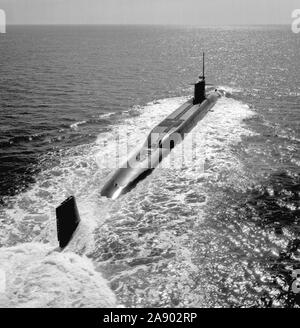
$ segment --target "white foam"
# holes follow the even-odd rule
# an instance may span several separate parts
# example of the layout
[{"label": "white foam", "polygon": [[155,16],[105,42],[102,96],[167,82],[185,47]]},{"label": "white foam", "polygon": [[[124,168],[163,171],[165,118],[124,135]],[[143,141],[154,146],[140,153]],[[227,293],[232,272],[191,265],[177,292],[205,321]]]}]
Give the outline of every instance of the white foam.
[{"label": "white foam", "polygon": [[231,86],[225,86],[221,85],[216,88],[225,92],[226,95],[226,93],[230,94],[237,93],[244,91],[240,88]]},{"label": "white foam", "polygon": [[0,269],[6,273],[6,285],[5,292],[0,295],[0,307],[90,307],[114,307],[117,305],[116,298],[99,272],[95,271],[94,267],[91,261],[84,257],[81,257],[73,253],[63,253],[53,252],[51,247],[41,244],[30,243],[32,244],[24,244],[16,247],[0,249]]},{"label": "white foam", "polygon": [[79,125],[82,125],[88,122],[84,121],[80,121],[78,122],[77,122],[73,124],[70,125],[70,128],[76,130],[78,129]]},{"label": "white foam", "polygon": [[101,118],[108,118],[117,114],[114,112],[110,112],[112,113],[105,113],[98,116]]}]

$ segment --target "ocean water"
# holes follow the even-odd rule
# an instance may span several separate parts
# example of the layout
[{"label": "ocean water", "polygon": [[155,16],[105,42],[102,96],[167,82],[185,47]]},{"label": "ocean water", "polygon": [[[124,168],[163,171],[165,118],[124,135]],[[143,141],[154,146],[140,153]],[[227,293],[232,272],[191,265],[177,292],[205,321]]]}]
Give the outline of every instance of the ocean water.
[{"label": "ocean water", "polygon": [[[0,295],[0,306],[83,307],[87,306],[172,307],[295,307],[300,305],[299,294],[292,292],[293,272],[300,268],[299,206],[300,186],[300,81],[300,38],[286,26],[226,27],[222,28],[145,26],[44,26],[8,27],[6,34],[0,37],[0,269],[6,276],[6,288]],[[195,128],[191,137],[195,140],[201,156],[179,167],[159,168],[130,193],[114,201],[99,196],[101,188],[114,167],[99,167],[99,158],[114,159],[118,132],[131,149],[142,142],[153,126],[191,97],[194,89],[191,85],[200,73],[202,51],[206,52],[207,80],[223,91],[224,95],[213,109]],[[55,208],[69,195],[76,195],[82,223],[70,245],[62,254],[53,251],[57,245],[56,235]],[[174,156],[181,156],[179,147],[174,150]]]}]

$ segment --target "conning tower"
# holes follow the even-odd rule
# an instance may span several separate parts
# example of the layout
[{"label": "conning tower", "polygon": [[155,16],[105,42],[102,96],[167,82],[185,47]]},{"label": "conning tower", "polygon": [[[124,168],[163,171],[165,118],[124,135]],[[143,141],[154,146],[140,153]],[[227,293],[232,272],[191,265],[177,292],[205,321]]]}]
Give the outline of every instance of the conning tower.
[{"label": "conning tower", "polygon": [[205,79],[205,55],[203,51],[203,72],[202,76],[198,76],[200,80],[195,84],[194,92],[193,105],[200,104],[206,99],[205,84],[206,86]]}]

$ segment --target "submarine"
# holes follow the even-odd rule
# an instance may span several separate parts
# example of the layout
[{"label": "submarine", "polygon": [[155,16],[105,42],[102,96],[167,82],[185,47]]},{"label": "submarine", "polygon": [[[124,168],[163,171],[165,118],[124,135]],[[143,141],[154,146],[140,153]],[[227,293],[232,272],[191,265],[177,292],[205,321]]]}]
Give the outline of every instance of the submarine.
[{"label": "submarine", "polygon": [[151,174],[163,159],[169,155],[173,148],[183,141],[186,134],[188,134],[203,117],[210,111],[222,95],[217,89],[206,96],[205,60],[203,52],[203,69],[202,76],[199,76],[199,81],[194,84],[194,97],[186,102],[182,105],[155,127],[151,131],[141,148],[134,152],[132,156],[108,179],[101,191],[101,196],[113,199],[117,199],[120,196],[130,191],[141,181]]},{"label": "submarine", "polygon": [[[163,159],[167,157],[170,153],[198,123],[214,106],[222,95],[222,93],[216,89],[212,92],[206,95],[205,64],[204,52],[203,55],[203,70],[198,82],[194,84],[194,97],[187,101],[152,129],[145,141],[139,149],[135,151],[117,171],[110,176],[101,191],[101,196],[109,198],[114,200],[132,190],[141,181],[151,174]],[[59,243],[59,249],[62,250],[66,247],[72,238],[80,222],[80,218],[77,207],[75,197],[71,196],[60,205],[56,210],[57,232],[57,236]]]}]

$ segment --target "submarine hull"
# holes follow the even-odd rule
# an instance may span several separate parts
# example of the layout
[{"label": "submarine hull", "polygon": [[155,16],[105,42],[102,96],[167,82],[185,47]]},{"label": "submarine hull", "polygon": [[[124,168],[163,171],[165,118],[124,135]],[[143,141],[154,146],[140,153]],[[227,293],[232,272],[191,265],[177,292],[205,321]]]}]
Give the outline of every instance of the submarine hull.
[{"label": "submarine hull", "polygon": [[168,156],[174,147],[184,140],[185,135],[191,131],[195,126],[209,111],[216,103],[221,96],[220,92],[216,91],[212,93],[199,104],[194,104],[193,98],[186,102],[164,120],[151,131],[147,139],[140,149],[133,154],[108,180],[101,191],[101,195],[110,198],[115,199],[131,190],[141,181],[151,174],[163,159]]},{"label": "submarine hull", "polygon": [[[204,58],[203,52],[203,75],[198,77],[200,80],[195,84],[194,97],[185,103],[177,109],[153,129],[142,146],[130,156],[127,160],[108,180],[101,191],[101,195],[111,199],[115,199],[131,190],[141,181],[151,174],[161,161],[168,156],[174,147],[183,141],[184,138],[208,112],[222,95],[217,89],[206,98],[206,90]],[[80,219],[74,195],[65,200],[56,210],[57,222],[57,234],[60,247],[60,250],[64,249],[70,241],[79,224]]]}]

